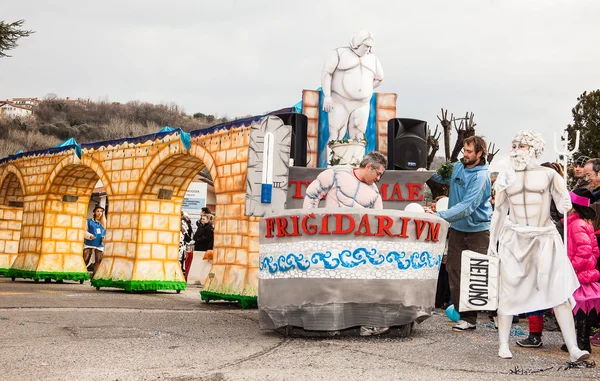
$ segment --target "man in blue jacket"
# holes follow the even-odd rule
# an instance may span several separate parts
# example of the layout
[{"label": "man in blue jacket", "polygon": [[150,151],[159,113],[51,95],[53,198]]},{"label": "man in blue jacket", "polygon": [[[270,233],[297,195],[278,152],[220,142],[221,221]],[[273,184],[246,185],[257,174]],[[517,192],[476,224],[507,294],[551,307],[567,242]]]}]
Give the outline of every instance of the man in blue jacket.
[{"label": "man in blue jacket", "polygon": [[[432,177],[433,181],[450,185],[448,210],[434,213],[450,223],[447,264],[446,263],[452,300],[456,309],[459,310],[460,300],[460,275],[462,251],[469,250],[484,254],[488,252],[492,211],[490,200],[491,192],[491,183],[486,161],[487,153],[487,146],[485,140],[478,136],[472,136],[464,140],[463,158],[460,162],[454,163],[451,179],[443,179],[437,174]],[[477,311],[459,311],[461,318],[453,328],[456,332],[476,329]]]}]

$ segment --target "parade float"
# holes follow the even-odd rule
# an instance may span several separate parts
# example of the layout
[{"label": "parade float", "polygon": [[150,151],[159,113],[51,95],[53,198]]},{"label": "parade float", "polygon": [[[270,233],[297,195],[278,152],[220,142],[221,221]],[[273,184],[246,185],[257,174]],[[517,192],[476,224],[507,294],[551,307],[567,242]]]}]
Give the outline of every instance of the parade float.
[{"label": "parade float", "polygon": [[[396,118],[396,94],[372,92],[384,78],[380,62],[370,53],[371,35],[363,31],[352,37],[349,48],[335,50],[341,61],[332,67],[332,54],[325,66],[321,89],[302,91],[302,101],[294,107],[186,133],[169,127],[149,135],[109,141],[79,144],[73,141],[42,151],[19,153],[0,160],[0,274],[14,278],[85,281],[89,276],[82,258],[87,207],[95,184],[101,180],[108,198],[104,257],[91,284],[98,289],[113,287],[131,291],[154,290],[182,290],[187,287],[177,258],[183,197],[194,176],[204,168],[211,175],[216,195],[213,264],[201,292],[202,301],[219,300],[237,301],[244,307],[258,304],[261,326],[267,329],[298,327],[305,330],[337,330],[364,324],[406,327],[426,317],[433,306],[437,273],[446,238],[447,223],[430,214],[403,211],[408,204],[422,203],[424,182],[434,173],[413,170],[423,166],[426,147],[426,122]],[[328,146],[346,152],[343,143],[355,141],[365,153],[376,150],[389,157],[389,167],[378,185],[385,210],[301,210],[304,193],[311,181],[332,162]],[[346,132],[330,127],[347,120]],[[340,96],[340,85],[355,95]],[[348,163],[356,164],[357,153],[353,150]]]},{"label": "parade float", "polygon": [[[321,90],[304,92],[302,109],[307,118],[307,156],[298,155],[298,146],[293,140],[303,128],[298,121],[289,127],[277,119],[265,120],[262,125],[252,131],[248,165],[246,215],[260,217],[258,306],[260,324],[263,329],[278,330],[286,334],[344,334],[362,326],[399,328],[400,335],[410,335],[413,324],[428,317],[434,304],[438,273],[444,251],[449,224],[435,215],[402,210],[408,205],[423,202],[423,183],[433,175],[431,171],[414,171],[425,166],[427,129],[425,122],[412,119],[395,119],[395,94],[377,94],[372,92],[383,80],[382,64],[369,52],[373,42],[370,32],[362,31],[351,38],[349,47],[336,49],[324,64]],[[334,208],[301,209],[306,188],[327,166],[358,165],[364,153],[376,150],[388,156],[388,168],[378,184],[384,209]]]}]

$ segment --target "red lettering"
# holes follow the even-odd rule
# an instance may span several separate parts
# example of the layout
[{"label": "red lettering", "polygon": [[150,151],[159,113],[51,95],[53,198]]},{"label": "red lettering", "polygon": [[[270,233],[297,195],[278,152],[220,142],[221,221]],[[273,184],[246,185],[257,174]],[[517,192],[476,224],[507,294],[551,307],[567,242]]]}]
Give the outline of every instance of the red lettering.
[{"label": "red lettering", "polygon": [[[289,183],[288,187],[296,186],[295,187],[295,192],[292,198],[297,199],[303,199],[304,195],[303,186],[308,187],[306,186],[310,185],[311,181],[307,180],[289,180],[288,183]],[[325,199],[326,195],[325,193],[321,198],[321,199]]]},{"label": "red lettering", "polygon": [[287,226],[288,222],[286,218],[284,217],[276,217],[276,222],[277,232],[276,236],[279,237],[285,237],[289,236],[289,233],[285,230]]},{"label": "red lettering", "polygon": [[425,226],[428,226],[428,221],[414,219],[416,230],[416,239],[419,240],[425,228]]},{"label": "red lettering", "polygon": [[292,236],[298,236],[302,235],[299,233],[298,224],[299,226],[299,216],[290,216],[290,218],[292,221],[293,232],[289,235]]},{"label": "red lettering", "polygon": [[292,198],[297,199],[301,199],[302,197],[301,180],[289,180],[288,183],[289,183],[289,187],[295,186],[295,192]]},{"label": "red lettering", "polygon": [[[349,234],[354,230],[356,225],[355,224],[354,218],[347,214],[337,214],[335,215],[336,219],[336,227],[334,231],[331,233],[336,234]],[[348,222],[349,220],[349,226],[347,229],[343,230],[343,221],[344,217]]]},{"label": "red lettering", "polygon": [[275,224],[275,222],[274,218],[267,218],[265,219],[265,223],[266,231],[265,238],[272,238],[273,236],[273,232]]},{"label": "red lettering", "polygon": [[309,225],[307,224],[308,218],[315,218],[315,215],[312,213],[309,214],[304,216],[302,220],[302,229],[304,233],[308,235],[312,235],[316,234],[317,230],[317,226],[314,224]]},{"label": "red lettering", "polygon": [[407,198],[411,201],[419,201],[423,200],[423,195],[418,193],[421,192],[423,188],[422,184],[407,184],[407,185],[409,192],[409,198]]},{"label": "red lettering", "polygon": [[437,242],[439,241],[439,234],[441,226],[440,223],[436,223],[429,221],[428,222],[429,227],[428,231],[428,235],[426,241],[430,241]]},{"label": "red lettering", "polygon": [[388,216],[375,216],[378,221],[378,232],[374,235],[377,236],[384,236],[384,233],[389,236],[394,236],[389,230],[389,228],[391,228],[393,224],[393,219]]},{"label": "red lettering", "polygon": [[380,187],[380,194],[382,198],[382,201],[386,201],[390,200],[387,198],[387,190],[388,184],[382,184]]},{"label": "red lettering", "polygon": [[401,191],[400,184],[396,183],[393,190],[392,194],[390,198],[393,201],[405,201],[405,200],[402,195]]},{"label": "red lettering", "polygon": [[397,235],[398,237],[403,238],[408,238],[407,232],[408,224],[411,218],[407,217],[403,217],[399,218],[402,220],[402,229],[401,233]]},{"label": "red lettering", "polygon": [[[363,215],[363,216],[357,230],[354,234],[358,236],[361,235],[369,236],[373,236],[373,235],[370,229],[369,216],[370,215]],[[365,232],[361,232],[361,228],[362,229],[364,228]]]},{"label": "red lettering", "polygon": [[325,214],[322,219],[321,223],[322,227],[320,232],[319,233],[320,235],[327,234],[331,234],[328,229],[328,219],[330,215],[331,214]]}]

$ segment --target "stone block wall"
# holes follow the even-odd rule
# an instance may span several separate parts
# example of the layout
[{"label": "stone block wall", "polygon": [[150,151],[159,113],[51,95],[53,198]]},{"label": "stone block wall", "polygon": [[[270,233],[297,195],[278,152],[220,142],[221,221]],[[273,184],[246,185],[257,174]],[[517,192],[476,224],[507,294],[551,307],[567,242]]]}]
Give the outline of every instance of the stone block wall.
[{"label": "stone block wall", "polygon": [[377,151],[387,156],[388,150],[388,121],[391,119],[396,118],[396,103],[397,95],[394,93],[378,93],[376,98],[377,110],[376,114],[377,136]]},{"label": "stone block wall", "polygon": [[227,130],[218,131],[210,135],[192,136],[192,152],[194,147],[209,147],[214,158],[214,168],[217,176],[213,176],[217,201],[215,217],[214,255],[212,268],[210,272],[214,277],[205,279],[205,290],[218,293],[245,295],[256,295],[258,284],[258,218],[245,216],[244,211],[246,192],[246,173],[247,169],[250,122],[243,125]]},{"label": "stone block wall", "polygon": [[302,113],[307,116],[308,121],[307,134],[307,167],[316,168],[318,160],[318,142],[319,120],[320,93],[315,90],[303,90],[302,98],[303,106]]},{"label": "stone block wall", "polygon": [[21,223],[23,212],[22,208],[18,207],[11,207],[3,205],[0,205],[0,273],[5,274],[14,262],[18,252],[21,229]]}]

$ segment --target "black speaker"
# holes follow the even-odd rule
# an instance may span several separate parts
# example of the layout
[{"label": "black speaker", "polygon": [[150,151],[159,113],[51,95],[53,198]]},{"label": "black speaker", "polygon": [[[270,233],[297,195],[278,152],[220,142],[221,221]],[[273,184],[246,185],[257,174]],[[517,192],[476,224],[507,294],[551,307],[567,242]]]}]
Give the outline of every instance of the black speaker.
[{"label": "black speaker", "polygon": [[425,168],[427,163],[427,137],[428,131],[426,122],[421,120],[402,118],[396,118],[388,121],[388,169],[415,170],[419,168]]},{"label": "black speaker", "polygon": [[290,157],[294,160],[294,166],[302,167],[306,167],[307,163],[307,128],[308,120],[306,115],[298,113],[276,113],[271,115],[279,117],[286,125],[290,125],[292,128],[292,136]]}]

